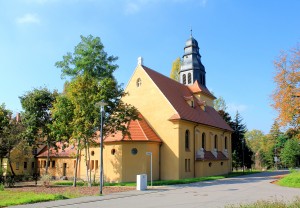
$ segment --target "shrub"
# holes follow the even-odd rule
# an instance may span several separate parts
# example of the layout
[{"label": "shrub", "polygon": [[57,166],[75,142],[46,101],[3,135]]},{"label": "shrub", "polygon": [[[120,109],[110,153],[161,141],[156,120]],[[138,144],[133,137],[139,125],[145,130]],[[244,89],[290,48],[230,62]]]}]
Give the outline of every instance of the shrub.
[{"label": "shrub", "polygon": [[50,185],[50,181],[51,183],[52,176],[48,174],[44,174],[43,176],[42,174],[41,181],[42,181],[44,186],[47,187],[51,186]]}]

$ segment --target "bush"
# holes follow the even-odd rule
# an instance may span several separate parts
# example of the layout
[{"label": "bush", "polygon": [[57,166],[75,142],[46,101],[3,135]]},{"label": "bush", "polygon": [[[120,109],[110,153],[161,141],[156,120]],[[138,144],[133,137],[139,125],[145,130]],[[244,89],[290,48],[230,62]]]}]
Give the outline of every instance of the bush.
[{"label": "bush", "polygon": [[52,176],[48,174],[44,174],[43,176],[42,174],[41,181],[42,181],[44,186],[47,187],[51,186],[50,185],[50,181],[51,183]]},{"label": "bush", "polygon": [[0,184],[0,191],[4,191],[4,185],[2,184]]}]

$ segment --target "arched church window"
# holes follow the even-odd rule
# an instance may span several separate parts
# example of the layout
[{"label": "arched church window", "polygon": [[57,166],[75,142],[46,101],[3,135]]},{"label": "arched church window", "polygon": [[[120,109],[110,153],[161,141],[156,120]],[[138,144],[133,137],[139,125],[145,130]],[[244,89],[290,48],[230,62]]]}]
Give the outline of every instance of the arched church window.
[{"label": "arched church window", "polygon": [[228,146],[227,142],[228,143],[227,139],[228,140],[226,136],[225,138],[225,142],[224,140],[225,144],[225,149],[229,148],[226,146]]},{"label": "arched church window", "polygon": [[188,73],[188,84],[191,84],[192,80],[191,79],[191,73]]},{"label": "arched church window", "polygon": [[136,82],[136,86],[139,87],[140,87],[142,83],[141,78],[138,78]]},{"label": "arched church window", "polygon": [[189,145],[190,147],[189,140],[189,133],[190,135],[189,130],[186,130],[185,135],[185,149],[188,150],[189,150]]},{"label": "arched church window", "polygon": [[187,75],[183,74],[183,84],[186,84],[186,76]]},{"label": "arched church window", "polygon": [[214,148],[217,149],[218,143],[217,145],[218,139],[217,135],[215,135],[214,142]]},{"label": "arched church window", "polygon": [[205,133],[202,133],[202,148],[205,149],[205,143],[206,137]]}]

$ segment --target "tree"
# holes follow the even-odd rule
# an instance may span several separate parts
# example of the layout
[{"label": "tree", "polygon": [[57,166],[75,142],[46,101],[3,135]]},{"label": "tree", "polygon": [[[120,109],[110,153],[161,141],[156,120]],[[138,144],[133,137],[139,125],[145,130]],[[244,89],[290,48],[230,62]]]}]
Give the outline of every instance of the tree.
[{"label": "tree", "polygon": [[242,119],[239,113],[240,112],[237,112],[234,120],[231,127],[234,131],[232,135],[232,151],[234,156],[233,159],[233,165],[237,170],[239,167],[244,169],[244,166],[250,168],[252,163],[252,157],[253,153],[249,148],[246,142],[245,141],[245,134],[247,130],[246,125],[242,123]]},{"label": "tree", "polygon": [[214,100],[214,107],[216,111],[222,111],[226,112],[227,108],[226,102],[225,102],[224,98],[220,96],[218,99]]},{"label": "tree", "polygon": [[12,112],[6,108],[4,104],[1,104],[0,107],[0,164],[2,164],[2,159],[7,155],[8,151],[6,145],[2,145],[5,143],[6,135],[7,128],[9,128],[10,121],[12,114]]},{"label": "tree", "polygon": [[275,68],[276,72],[274,79],[276,86],[274,93],[272,94],[273,102],[272,106],[278,111],[278,115],[277,119],[280,126],[290,126],[298,130],[300,123],[300,49],[298,44],[297,47],[292,49],[288,52],[282,52],[278,59],[274,61]]},{"label": "tree", "polygon": [[179,81],[180,79],[179,73],[181,64],[181,60],[179,56],[172,64],[172,68],[170,74],[170,78],[176,81]]},{"label": "tree", "polygon": [[299,141],[296,139],[289,139],[285,144],[280,155],[282,163],[291,168],[292,168],[296,167],[298,160],[299,162],[300,154],[300,148]]},{"label": "tree", "polygon": [[34,89],[24,94],[23,96],[19,97],[21,101],[22,108],[25,110],[23,114],[23,122],[26,128],[26,132],[24,134],[25,139],[30,145],[37,146],[43,143],[47,145],[48,151],[46,167],[46,175],[48,172],[48,167],[50,159],[49,153],[50,147],[55,147],[55,139],[51,135],[51,131],[50,127],[52,120],[50,110],[57,95],[57,91],[51,92],[45,88],[41,88],[39,89]]},{"label": "tree", "polygon": [[[88,174],[88,166],[90,158],[89,151],[89,147],[95,143],[95,130],[99,125],[99,109],[95,104],[100,101],[106,102],[105,111],[105,125],[103,129],[103,135],[112,134],[119,130],[124,134],[129,134],[127,127],[127,123],[131,120],[138,119],[137,109],[130,105],[125,104],[120,100],[124,94],[123,90],[114,78],[113,73],[117,68],[117,65],[113,63],[117,60],[117,57],[107,55],[99,37],[90,36],[86,37],[81,36],[81,42],[75,48],[74,53],[68,53],[63,57],[63,61],[56,62],[56,66],[62,69],[62,77],[71,77],[71,81],[65,85],[64,98],[59,99],[52,110],[56,132],[58,132],[69,137],[69,141],[76,141],[77,149],[84,148],[86,152],[85,156],[86,163],[87,177],[90,187],[91,183],[91,170]],[[60,110],[69,106],[69,113],[66,118],[63,112],[67,109]],[[76,175],[77,171],[75,171],[74,180],[74,186],[76,186]],[[76,162],[75,170],[77,168],[78,162]]]}]

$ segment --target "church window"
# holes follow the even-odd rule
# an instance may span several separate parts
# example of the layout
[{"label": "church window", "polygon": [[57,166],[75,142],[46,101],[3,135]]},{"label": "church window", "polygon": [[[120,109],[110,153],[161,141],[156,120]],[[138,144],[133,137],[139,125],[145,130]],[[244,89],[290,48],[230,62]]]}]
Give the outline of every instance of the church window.
[{"label": "church window", "polygon": [[183,84],[186,84],[186,76],[187,75],[183,74]]},{"label": "church window", "polygon": [[115,155],[116,150],[114,149],[112,149],[111,152],[112,155]]},{"label": "church window", "polygon": [[189,150],[189,145],[190,147],[189,140],[189,130],[186,130],[185,135],[185,149],[188,150]]},{"label": "church window", "polygon": [[98,160],[95,160],[95,169],[98,169]]},{"label": "church window", "polygon": [[91,151],[91,156],[94,156],[95,152],[93,151]]},{"label": "church window", "polygon": [[133,154],[131,155],[136,155],[138,152],[137,148],[132,148],[131,153]]},{"label": "church window", "polygon": [[190,159],[185,159],[185,172],[190,172]]},{"label": "church window", "polygon": [[27,168],[27,162],[24,162],[24,170],[28,169]]},{"label": "church window", "polygon": [[228,147],[228,141],[226,140],[228,140],[226,136],[225,138],[225,142],[224,140],[225,144],[225,149],[229,148]]},{"label": "church window", "polygon": [[221,162],[221,166],[223,166],[223,162]]},{"label": "church window", "polygon": [[139,87],[140,87],[142,83],[141,78],[138,78],[136,82],[136,86]]},{"label": "church window", "polygon": [[208,165],[209,165],[210,168],[212,165],[212,163],[210,161]]},{"label": "church window", "polygon": [[215,135],[214,142],[214,148],[217,149],[218,143],[217,145],[218,139],[217,135]]},{"label": "church window", "polygon": [[206,137],[205,133],[202,133],[202,148],[205,149],[205,143]]},{"label": "church window", "polygon": [[188,84],[191,84],[192,80],[191,79],[191,73],[188,73]]},{"label": "church window", "polygon": [[53,160],[52,163],[52,168],[55,168],[55,160]]}]

